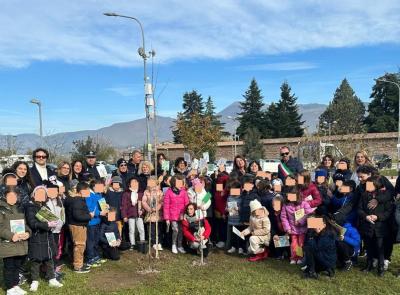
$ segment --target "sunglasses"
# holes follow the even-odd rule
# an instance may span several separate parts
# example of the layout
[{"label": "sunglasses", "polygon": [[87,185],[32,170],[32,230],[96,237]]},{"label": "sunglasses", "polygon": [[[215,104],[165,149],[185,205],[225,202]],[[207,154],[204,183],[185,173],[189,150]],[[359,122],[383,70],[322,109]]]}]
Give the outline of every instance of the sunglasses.
[{"label": "sunglasses", "polygon": [[119,167],[127,166],[127,164],[121,164]]},{"label": "sunglasses", "polygon": [[47,159],[47,156],[43,156],[39,155],[37,156],[35,156],[35,158],[40,159]]},{"label": "sunglasses", "polygon": [[280,156],[283,156],[281,157],[289,155],[289,152],[285,153],[281,153]]}]

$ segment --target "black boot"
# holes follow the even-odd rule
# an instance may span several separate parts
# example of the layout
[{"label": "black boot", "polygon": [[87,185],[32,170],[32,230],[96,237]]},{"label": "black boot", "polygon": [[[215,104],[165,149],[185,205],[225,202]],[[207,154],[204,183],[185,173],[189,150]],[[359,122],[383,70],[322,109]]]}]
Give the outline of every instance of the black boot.
[{"label": "black boot", "polygon": [[328,277],[332,278],[332,276],[333,278],[335,274],[335,270],[331,268],[329,269],[327,269],[327,273]]},{"label": "black boot", "polygon": [[362,270],[364,272],[370,272],[373,268],[373,261],[369,260],[368,259],[367,264]]},{"label": "black boot", "polygon": [[383,277],[384,275],[384,273],[385,271],[383,266],[379,266],[378,269],[378,275],[379,277]]}]

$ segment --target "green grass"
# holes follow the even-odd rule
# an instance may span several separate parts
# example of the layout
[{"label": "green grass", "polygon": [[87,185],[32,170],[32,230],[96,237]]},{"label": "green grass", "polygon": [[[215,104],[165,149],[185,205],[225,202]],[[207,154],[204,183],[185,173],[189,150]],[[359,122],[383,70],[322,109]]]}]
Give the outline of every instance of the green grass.
[{"label": "green grass", "polygon": [[[127,251],[123,253],[120,261],[116,262],[107,261],[103,267],[94,269],[89,274],[76,274],[67,269],[63,288],[57,290],[49,288],[46,282],[41,281],[37,294],[150,294],[304,294],[389,294],[397,294],[400,289],[400,280],[393,275],[400,269],[400,248],[396,245],[392,264],[383,278],[378,278],[375,273],[367,274],[361,273],[357,267],[349,272],[337,271],[334,279],[323,276],[318,280],[303,280],[298,266],[290,265],[288,261],[281,262],[273,259],[255,263],[247,262],[245,258],[236,256],[229,256],[221,252],[215,251],[210,255],[206,266],[192,266],[193,261],[199,258],[188,254],[175,256],[168,250],[161,252],[160,260],[154,261],[154,267],[160,273],[143,275],[137,272],[147,268],[147,258],[140,253]],[[24,290],[28,290],[28,285],[23,285]]]}]

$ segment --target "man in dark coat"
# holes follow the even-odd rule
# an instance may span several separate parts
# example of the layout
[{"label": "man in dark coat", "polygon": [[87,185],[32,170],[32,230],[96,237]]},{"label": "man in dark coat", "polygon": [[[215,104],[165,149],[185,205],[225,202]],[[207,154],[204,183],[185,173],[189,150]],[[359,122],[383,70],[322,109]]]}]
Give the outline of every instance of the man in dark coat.
[{"label": "man in dark coat", "polygon": [[90,178],[97,179],[95,180],[100,180],[101,178],[96,166],[96,153],[93,151],[89,151],[86,155],[85,172],[89,174],[90,174]]},{"label": "man in dark coat", "polygon": [[290,147],[284,146],[280,148],[281,163],[279,164],[278,171],[278,177],[283,181],[285,180],[286,176],[290,175],[294,176],[300,173],[304,170],[303,165],[297,158],[293,158],[291,155],[291,152],[289,148]]},{"label": "man in dark coat", "polygon": [[50,176],[55,175],[55,172],[48,166],[47,165],[47,160],[49,156],[49,152],[45,149],[41,148],[37,148],[39,149],[34,150],[32,155],[34,162],[33,166],[30,169],[30,173],[34,187],[36,187],[43,184],[44,182],[48,180]]},{"label": "man in dark coat", "polygon": [[142,154],[139,150],[135,150],[132,154],[132,158],[130,160],[129,158],[128,167],[128,172],[136,176],[140,175],[139,174],[139,165],[142,160]]}]

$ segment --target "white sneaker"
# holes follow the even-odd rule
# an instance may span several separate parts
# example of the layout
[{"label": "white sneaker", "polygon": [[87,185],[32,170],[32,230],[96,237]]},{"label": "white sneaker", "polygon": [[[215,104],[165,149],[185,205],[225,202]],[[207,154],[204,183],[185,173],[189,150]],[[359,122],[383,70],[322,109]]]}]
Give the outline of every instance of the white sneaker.
[{"label": "white sneaker", "polygon": [[244,250],[241,248],[238,249],[238,254],[240,255],[244,255]]},{"label": "white sneaker", "polygon": [[159,243],[158,245],[158,249],[159,251],[163,251],[162,245]]},{"label": "white sneaker", "polygon": [[62,286],[64,285],[59,282],[54,278],[50,280],[49,281],[49,286],[52,287],[57,288],[64,287]]},{"label": "white sneaker", "polygon": [[387,271],[389,266],[390,262],[389,260],[384,260],[384,270]]},{"label": "white sneaker", "polygon": [[183,247],[178,247],[178,249],[177,249],[179,253],[183,254],[187,253],[186,252]]},{"label": "white sneaker", "polygon": [[155,244],[152,246],[154,250],[158,250],[157,244]]},{"label": "white sneaker", "polygon": [[18,286],[15,286],[14,289],[16,289],[18,292],[18,294],[23,295],[27,294],[27,292]]},{"label": "white sneaker", "polygon": [[177,254],[178,254],[178,251],[176,245],[172,245],[172,253]]},{"label": "white sneaker", "polygon": [[19,295],[23,293],[19,293],[17,289],[14,287],[12,288],[7,290],[6,295]]},{"label": "white sneaker", "polygon": [[221,249],[225,247],[225,243],[221,241],[217,243],[216,246],[217,248]]},{"label": "white sneaker", "polygon": [[39,282],[37,281],[32,281],[31,285],[30,286],[30,291],[35,292],[38,290]]},{"label": "white sneaker", "polygon": [[296,262],[295,260],[290,260],[290,264],[292,265],[297,263]]},{"label": "white sneaker", "polygon": [[374,257],[373,262],[373,268],[376,268],[378,265],[378,259],[375,259]]},{"label": "white sneaker", "polygon": [[227,252],[227,253],[232,254],[236,252],[236,248],[235,247],[231,247]]}]

